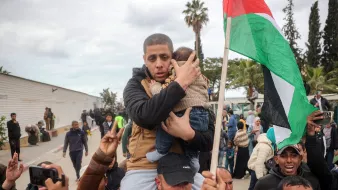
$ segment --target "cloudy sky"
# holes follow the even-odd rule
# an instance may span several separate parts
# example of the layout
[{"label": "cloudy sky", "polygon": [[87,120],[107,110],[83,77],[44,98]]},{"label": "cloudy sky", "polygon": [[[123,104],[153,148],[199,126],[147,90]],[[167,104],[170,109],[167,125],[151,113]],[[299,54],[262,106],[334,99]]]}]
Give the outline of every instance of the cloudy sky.
[{"label": "cloudy sky", "polygon": [[[166,33],[172,38],[175,47],[184,46],[193,47],[194,39],[194,32],[185,25],[181,12],[185,7],[186,0],[70,0],[0,0],[0,65],[14,75],[80,91],[93,95],[99,95],[103,88],[109,87],[112,91],[118,92],[121,98],[125,84],[131,76],[133,67],[139,67],[143,64],[142,53],[143,40],[149,35],[156,32]],[[222,0],[204,0],[209,10],[210,23],[203,29],[201,36],[205,57],[219,57],[223,55],[224,40],[222,10]],[[308,34],[308,19],[311,5],[315,0],[294,0],[296,25],[302,37],[298,44],[304,49]],[[280,26],[284,25],[282,8],[287,5],[287,0],[266,0],[277,22]],[[327,14],[327,8],[328,0],[319,0],[321,22],[323,29]],[[235,96],[242,95],[241,91],[230,91],[227,96]],[[231,53],[230,58],[239,57],[235,53]]]}]

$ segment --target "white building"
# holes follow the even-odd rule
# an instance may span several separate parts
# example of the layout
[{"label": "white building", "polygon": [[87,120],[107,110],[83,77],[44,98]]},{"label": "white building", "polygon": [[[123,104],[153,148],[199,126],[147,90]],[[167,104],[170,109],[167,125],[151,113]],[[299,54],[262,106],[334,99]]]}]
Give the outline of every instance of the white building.
[{"label": "white building", "polygon": [[51,108],[56,117],[55,124],[55,128],[59,128],[69,126],[72,120],[80,120],[80,116],[83,110],[89,111],[95,107],[102,108],[102,99],[99,97],[93,96],[80,92],[52,85],[26,79],[10,75],[0,74],[0,117],[5,115],[8,121],[10,118],[10,113],[15,112],[17,115],[17,119],[21,127],[22,137],[27,135],[24,131],[24,127],[29,124],[34,124],[43,119],[45,108],[47,107]]}]

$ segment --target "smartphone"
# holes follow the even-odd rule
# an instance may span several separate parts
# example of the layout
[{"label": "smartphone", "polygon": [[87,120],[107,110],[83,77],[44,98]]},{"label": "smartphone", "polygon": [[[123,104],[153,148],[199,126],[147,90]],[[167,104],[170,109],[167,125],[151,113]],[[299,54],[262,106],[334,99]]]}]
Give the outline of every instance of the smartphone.
[{"label": "smartphone", "polygon": [[333,115],[334,112],[330,111],[324,111],[323,113],[322,111],[322,116],[324,116],[324,118],[319,120],[316,120],[313,122],[319,125],[326,125],[331,123]]},{"label": "smartphone", "polygon": [[37,166],[31,166],[30,168],[29,166],[30,182],[31,184],[39,186],[45,186],[45,181],[50,177],[55,184],[58,180],[58,173],[56,169],[48,169]]}]

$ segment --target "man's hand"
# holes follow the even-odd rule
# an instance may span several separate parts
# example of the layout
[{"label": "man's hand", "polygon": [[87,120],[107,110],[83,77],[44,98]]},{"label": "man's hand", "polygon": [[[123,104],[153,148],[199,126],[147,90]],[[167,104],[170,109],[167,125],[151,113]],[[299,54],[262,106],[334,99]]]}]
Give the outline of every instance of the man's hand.
[{"label": "man's hand", "polygon": [[[66,175],[65,177],[65,186],[62,186],[62,182],[60,181],[53,183],[52,179],[50,178],[49,178],[45,181],[46,187],[49,190],[68,190],[69,188],[69,179]],[[43,164],[42,165],[43,168],[52,169],[52,168],[57,170],[59,179],[63,178],[62,177],[62,173],[63,175],[64,173],[61,167],[57,165],[53,164],[49,165]]]},{"label": "man's hand", "polygon": [[13,157],[9,162],[6,171],[6,179],[2,186],[5,189],[10,189],[15,185],[15,181],[20,177],[23,172],[23,164],[20,164],[18,170],[18,154],[16,153],[14,153]]},{"label": "man's hand", "polygon": [[209,171],[203,171],[202,174],[204,178],[205,178],[201,189],[204,190],[224,190],[225,188],[225,184],[221,177],[220,178],[219,169],[217,169],[217,183],[215,179],[215,176]]},{"label": "man's hand", "polygon": [[193,61],[196,54],[194,51],[190,56],[186,63],[182,66],[180,68],[175,60],[172,60],[171,62],[175,70],[176,74],[177,77],[175,81],[179,83],[182,88],[186,90],[190,84],[194,82],[201,74],[201,73],[199,65],[199,59],[197,59],[194,61]]},{"label": "man's hand", "polygon": [[191,128],[189,120],[189,116],[190,114],[191,108],[188,108],[185,112],[185,114],[181,117],[176,116],[173,112],[170,112],[170,115],[166,121],[166,123],[165,125],[162,121],[162,127],[164,131],[165,131],[169,134],[175,137],[183,139],[185,141],[189,141],[193,139],[195,135],[195,131]]},{"label": "man's hand", "polygon": [[320,126],[315,123],[313,122],[316,120],[323,119],[322,112],[319,110],[316,111],[310,114],[307,118],[307,124],[309,125]]},{"label": "man's hand", "polygon": [[310,114],[307,118],[307,135],[310,136],[314,136],[316,131],[316,127],[321,127],[315,123],[314,122],[314,121],[319,119],[323,119],[322,113],[319,109],[318,111],[316,111]]},{"label": "man's hand", "polygon": [[100,145],[99,147],[103,153],[110,157],[114,157],[120,140],[124,130],[124,128],[121,128],[118,134],[116,136],[116,130],[112,132],[110,131],[103,137],[100,143]]},{"label": "man's hand", "polygon": [[87,157],[88,156],[88,152],[85,152],[85,156]]},{"label": "man's hand", "polygon": [[63,152],[63,158],[67,157],[66,156],[66,152]]}]

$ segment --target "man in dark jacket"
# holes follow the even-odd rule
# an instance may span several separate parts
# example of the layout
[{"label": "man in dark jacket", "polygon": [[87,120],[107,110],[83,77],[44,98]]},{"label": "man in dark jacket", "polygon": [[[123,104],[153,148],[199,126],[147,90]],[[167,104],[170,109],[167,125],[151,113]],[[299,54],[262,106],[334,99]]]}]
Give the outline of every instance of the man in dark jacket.
[{"label": "man in dark jacket", "polygon": [[69,144],[69,154],[74,168],[76,172],[77,180],[80,178],[80,172],[82,160],[83,152],[83,148],[85,148],[85,156],[88,156],[88,148],[86,136],[84,132],[79,128],[79,124],[76,120],[72,122],[72,127],[65,137],[63,151],[63,156],[65,159],[67,149]]},{"label": "man in dark jacket", "polygon": [[307,170],[301,165],[302,161],[302,156],[299,149],[297,145],[290,145],[281,149],[277,152],[277,156],[275,158],[277,165],[269,171],[269,174],[259,179],[254,189],[257,190],[273,190],[277,187],[281,180],[288,176],[299,176],[304,178],[310,182],[313,190],[321,190],[318,180],[311,172]]},{"label": "man in dark jacket", "polygon": [[8,133],[9,141],[11,152],[11,157],[13,157],[15,152],[18,154],[18,158],[20,162],[21,161],[19,156],[20,156],[20,143],[21,131],[20,126],[17,120],[16,119],[16,113],[11,113],[11,120],[7,122]]},{"label": "man in dark jacket", "polygon": [[[174,107],[185,95],[185,91],[196,79],[201,74],[199,66],[199,60],[193,61],[195,55],[194,52],[183,66],[178,67],[176,61],[172,61],[173,48],[172,40],[164,34],[153,34],[146,39],[143,46],[144,52],[144,59],[145,65],[141,68],[133,69],[133,76],[128,82],[124,90],[123,97],[125,104],[127,113],[137,126],[133,126],[133,130],[129,146],[130,147],[135,137],[141,134],[149,136],[140,140],[149,142],[140,146],[147,146],[146,149],[155,145],[155,138],[154,132],[156,127],[161,127],[161,122],[165,121]],[[175,137],[181,139],[193,149],[204,152],[211,151],[213,141],[214,121],[210,121],[211,124],[206,132],[202,132],[194,131],[190,126],[187,116],[177,118],[171,114],[169,118],[168,127],[163,126],[166,132]],[[121,184],[121,190],[128,189],[133,189],[137,188],[141,190],[152,188],[156,188],[154,181],[150,179],[156,176],[156,165],[152,165],[146,161],[145,152],[143,156],[143,149],[138,149],[138,157],[132,155],[127,164],[128,170]],[[162,83],[169,77],[169,67],[172,62],[177,76],[174,82],[172,82],[164,89],[160,93],[155,95],[150,98],[149,88],[146,88],[145,79],[149,81],[152,80]],[[144,168],[143,163],[144,162],[150,168]],[[172,122],[178,122],[181,124],[172,125]],[[202,181],[195,179],[197,184]],[[133,146],[133,151],[137,149]],[[133,165],[133,170],[129,167]],[[139,154],[142,150],[142,155]]]},{"label": "man in dark jacket", "polygon": [[310,103],[322,111],[327,111],[331,110],[331,106],[326,98],[322,97],[321,94],[322,92],[321,91],[317,91],[315,96],[314,98],[310,100]]}]

